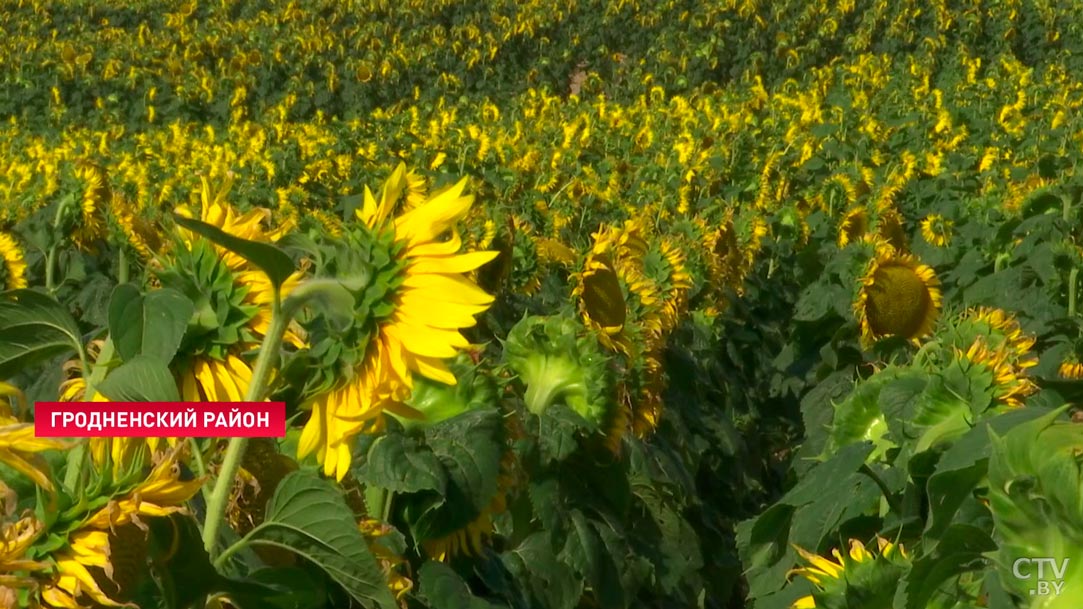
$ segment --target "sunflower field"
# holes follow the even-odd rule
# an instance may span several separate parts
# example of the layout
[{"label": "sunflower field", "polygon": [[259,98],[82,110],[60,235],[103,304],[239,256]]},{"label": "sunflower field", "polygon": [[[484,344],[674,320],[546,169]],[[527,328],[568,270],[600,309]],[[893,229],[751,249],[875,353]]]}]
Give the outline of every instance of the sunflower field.
[{"label": "sunflower field", "polygon": [[[149,609],[812,609],[1077,609],[1083,605],[1083,312],[1079,312],[1083,225],[1083,4],[1050,0],[551,0],[0,0],[0,572],[0,609],[135,607]],[[37,434],[36,403],[178,403],[243,402],[284,402],[286,437],[47,437]]]}]

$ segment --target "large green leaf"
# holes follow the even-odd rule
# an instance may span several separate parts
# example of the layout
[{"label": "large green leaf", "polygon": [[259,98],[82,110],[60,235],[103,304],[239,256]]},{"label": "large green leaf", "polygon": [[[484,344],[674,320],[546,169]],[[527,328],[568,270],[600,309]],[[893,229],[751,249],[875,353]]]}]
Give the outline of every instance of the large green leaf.
[{"label": "large green leaf", "polygon": [[429,447],[421,445],[417,439],[399,434],[389,434],[378,439],[371,448],[366,461],[358,469],[358,478],[360,482],[395,492],[436,491],[442,495],[448,482],[441,462]]},{"label": "large green leaf", "polygon": [[111,371],[95,389],[112,402],[177,402],[181,400],[176,382],[165,363],[158,358],[147,355],[137,355],[132,359]]},{"label": "large green leaf", "polygon": [[497,492],[502,458],[505,450],[503,420],[498,410],[486,409],[465,412],[425,430],[427,443],[438,460],[445,482],[442,494],[420,493],[407,497],[403,503],[403,514],[414,537],[421,540],[443,537],[465,526],[480,515],[490,504]]},{"label": "large green leaf", "polygon": [[605,524],[590,520],[580,510],[573,510],[570,515],[569,531],[563,548],[560,554],[561,559],[583,577],[592,590],[600,606],[610,608],[619,608],[627,605],[621,579],[621,573],[617,561],[623,560],[624,556],[615,556],[610,553],[599,531],[600,527],[609,528]]},{"label": "large green leaf", "polygon": [[970,525],[956,523],[946,529],[936,551],[926,554],[915,560],[912,567],[898,587],[894,601],[894,609],[924,609],[947,581],[965,572],[984,568],[983,554],[994,550],[998,547],[986,531]]},{"label": "large green leaf", "polygon": [[746,566],[751,598],[760,598],[778,591],[786,581],[786,573],[798,563],[797,556],[790,544],[795,544],[812,551],[819,551],[821,543],[843,522],[859,516],[878,500],[879,490],[860,470],[873,447],[870,442],[844,446],[834,456],[810,469],[786,495],[756,518],[739,523],[737,527],[737,538],[742,560]]},{"label": "large green leaf", "polygon": [[576,578],[572,567],[557,558],[546,532],[539,532],[533,534],[516,547],[503,553],[502,558],[509,572],[529,590],[534,601],[534,606],[550,609],[574,609],[581,597],[583,589],[582,582]]},{"label": "large green leaf", "polygon": [[154,290],[144,296],[134,284],[121,284],[113,290],[108,312],[110,336],[118,353],[124,361],[129,361],[141,354],[154,357],[167,364],[171,361],[182,341],[190,319],[194,311],[194,304],[180,292],[169,288]]},{"label": "large green leaf", "polygon": [[0,303],[0,378],[10,378],[20,371],[66,352],[80,350],[82,345],[78,326],[67,310],[51,296],[35,290],[24,289],[6,292]]},{"label": "large green leaf", "polygon": [[433,609],[492,609],[496,607],[483,599],[475,597],[462,579],[450,566],[439,562],[430,561],[421,566],[419,573],[419,586],[418,595],[421,601]]},{"label": "large green leaf", "polygon": [[1040,408],[1027,408],[1009,412],[991,419],[983,421],[953,444],[941,457],[937,463],[935,472],[927,482],[928,499],[930,516],[925,533],[925,551],[932,551],[935,547],[935,539],[943,533],[964,501],[973,496],[976,486],[986,475],[991,446],[989,429],[1001,435],[1017,425],[1034,419],[1050,411]]},{"label": "large green leaf", "polygon": [[271,244],[247,240],[231,235],[212,225],[196,220],[174,214],[174,219],[178,224],[239,255],[260,268],[266,273],[275,287],[280,286],[295,272],[296,268],[293,261],[285,251]]},{"label": "large green leaf", "polygon": [[268,505],[265,521],[246,537],[249,543],[271,545],[292,551],[321,568],[353,598],[364,606],[385,609],[396,609],[397,605],[383,574],[358,527],[352,512],[335,486],[312,472],[302,470],[291,473],[283,479]]}]

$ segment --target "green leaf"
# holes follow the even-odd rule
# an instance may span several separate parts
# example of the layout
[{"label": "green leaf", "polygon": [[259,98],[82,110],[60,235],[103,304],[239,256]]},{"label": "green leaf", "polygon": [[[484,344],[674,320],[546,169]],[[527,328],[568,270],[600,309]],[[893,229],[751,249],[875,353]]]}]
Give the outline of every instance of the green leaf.
[{"label": "green leaf", "polygon": [[295,272],[296,268],[293,261],[285,251],[273,245],[244,239],[231,235],[212,225],[196,220],[174,215],[174,219],[178,224],[239,255],[260,268],[266,273],[275,287],[279,287]]},{"label": "green leaf", "polygon": [[1039,408],[1027,408],[1013,411],[981,422],[973,429],[957,440],[939,459],[935,472],[928,480],[927,488],[930,516],[926,530],[925,552],[935,549],[935,541],[929,540],[940,536],[950,523],[956,512],[966,499],[972,496],[977,485],[986,475],[991,446],[989,431],[1002,435],[1017,425],[1034,419],[1050,411]]},{"label": "green leaf", "polygon": [[418,597],[423,602],[434,609],[492,609],[494,605],[473,595],[469,588],[459,575],[449,566],[441,562],[429,561],[420,568],[418,577],[419,583]]},{"label": "green leaf", "polygon": [[224,580],[213,567],[201,541],[198,525],[191,516],[172,515],[168,517],[148,519],[150,529],[149,553],[156,566],[156,574],[168,607],[190,607],[199,599],[219,589]]},{"label": "green leaf", "polygon": [[261,568],[241,581],[227,581],[221,586],[232,603],[243,609],[320,609],[326,607],[328,602],[325,581],[302,569],[294,567]]},{"label": "green leaf", "polygon": [[58,355],[71,351],[81,352],[82,344],[78,325],[65,308],[51,296],[31,289],[24,289],[5,292],[6,298],[0,302],[0,378],[9,378],[24,370]]},{"label": "green leaf", "polygon": [[445,536],[465,526],[487,508],[497,493],[502,459],[504,452],[504,424],[500,411],[487,409],[467,412],[447,420],[426,430],[427,443],[440,462],[446,482],[444,493],[440,497],[429,493],[410,497],[404,507],[405,517],[415,539],[432,539]]},{"label": "green leaf", "polygon": [[924,555],[916,560],[897,590],[894,602],[895,609],[924,609],[946,581],[962,573],[973,570],[981,570],[984,566],[983,554],[997,549],[997,544],[992,540],[987,532],[967,524],[954,524],[946,530],[935,552]]},{"label": "green leaf", "polygon": [[580,510],[572,510],[567,539],[559,557],[588,582],[600,606],[605,607],[622,607],[626,606],[620,571],[615,561],[619,558],[610,554],[597,529],[599,523],[588,520]]},{"label": "green leaf", "polygon": [[134,284],[122,284],[113,289],[108,312],[110,336],[118,353],[125,362],[141,354],[151,356],[167,364],[171,361],[179,348],[194,310],[194,304],[180,292],[169,288],[154,290],[144,296]]},{"label": "green leaf", "polygon": [[551,609],[574,609],[582,595],[583,587],[570,566],[557,559],[546,532],[540,531],[527,538],[518,546],[502,554],[502,559],[509,572],[527,587],[533,597],[535,606]]},{"label": "green leaf", "polygon": [[137,355],[132,359],[111,371],[95,389],[111,401],[116,402],[177,402],[181,400],[176,381],[170,372],[166,363],[155,357],[147,355]]},{"label": "green leaf", "polygon": [[363,535],[358,528],[352,512],[335,486],[312,472],[301,470],[287,475],[281,482],[268,505],[265,521],[245,538],[251,543],[271,545],[293,551],[322,569],[354,599],[366,607],[378,607],[382,609],[396,609],[397,605],[387,585],[384,575],[370,551]]},{"label": "green leaf", "polygon": [[366,460],[358,469],[357,476],[359,482],[396,492],[406,493],[431,490],[444,494],[447,482],[443,467],[440,461],[430,448],[420,445],[417,439],[398,434],[389,434],[378,439],[372,447]]}]

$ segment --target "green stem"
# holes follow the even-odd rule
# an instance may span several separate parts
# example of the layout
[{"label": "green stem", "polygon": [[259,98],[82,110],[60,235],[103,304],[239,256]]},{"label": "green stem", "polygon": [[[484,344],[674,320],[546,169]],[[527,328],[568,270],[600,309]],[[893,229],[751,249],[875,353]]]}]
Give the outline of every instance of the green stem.
[{"label": "green stem", "polygon": [[213,564],[216,570],[220,571],[230,557],[243,548],[248,545],[249,541],[253,534],[260,530],[260,527],[256,527],[253,531],[224,550],[218,557],[213,560]]},{"label": "green stem", "polygon": [[129,282],[129,268],[125,246],[118,247],[118,284],[124,284]]},{"label": "green stem", "polygon": [[[204,546],[209,555],[213,558],[215,554],[215,545],[225,513],[227,501],[247,447],[248,438],[232,438],[227,447],[219,473],[209,500],[203,536]],[[245,401],[252,402],[260,401],[273,369],[280,356],[280,350],[288,322],[293,317],[284,314],[279,294],[277,290],[272,305],[272,318],[270,328],[263,341],[253,371],[252,377],[245,396]]]},{"label": "green stem", "polygon": [[1078,274],[1079,270],[1078,267],[1073,267],[1069,274],[1068,299],[1068,318],[1075,318],[1077,307],[1077,296]]},{"label": "green stem", "polygon": [[47,290],[51,293],[55,293],[56,289],[55,280],[55,273],[57,249],[57,246],[52,246],[47,253],[45,263],[45,281]]},{"label": "green stem", "polygon": [[[60,243],[53,243],[46,252],[45,269],[45,276],[46,288],[50,293],[54,293],[56,289],[55,272],[57,255]],[[68,200],[64,199],[58,204],[52,227],[53,231],[54,239],[60,228],[64,215],[69,204]]]},{"label": "green stem", "polygon": [[892,510],[899,514],[903,513],[896,497],[894,497],[882,479],[867,464],[863,464],[859,471],[871,478],[881,491],[888,504]]}]

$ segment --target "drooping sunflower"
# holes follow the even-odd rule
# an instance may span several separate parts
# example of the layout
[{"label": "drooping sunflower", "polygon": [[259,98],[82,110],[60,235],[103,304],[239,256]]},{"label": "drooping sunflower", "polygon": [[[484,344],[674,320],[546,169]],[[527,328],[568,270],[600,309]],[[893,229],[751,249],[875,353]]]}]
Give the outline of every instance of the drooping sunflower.
[{"label": "drooping sunflower", "polygon": [[1020,408],[1023,404],[1023,399],[1037,391],[1038,387],[1030,380],[1024,376],[1024,370],[1013,364],[1013,353],[1004,345],[992,348],[980,336],[965,350],[955,348],[955,357],[968,373],[981,372],[987,376],[987,383],[996,402],[1009,408]]},{"label": "drooping sunflower", "polygon": [[931,245],[938,247],[946,247],[951,240],[954,223],[938,214],[931,214],[921,221],[921,234],[925,241]]},{"label": "drooping sunflower", "polygon": [[131,593],[131,579],[145,569],[147,544],[145,520],[183,512],[183,505],[202,487],[203,479],[182,480],[178,460],[179,452],[172,452],[164,457],[140,483],[96,512],[92,513],[67,535],[67,544],[50,556],[56,573],[41,583],[40,598],[45,606],[61,609],[81,609],[91,603],[113,607],[125,606],[121,599]]},{"label": "drooping sunflower", "polygon": [[132,201],[118,192],[114,193],[110,210],[119,231],[142,260],[151,260],[162,247],[162,236],[155,224],[144,216]]},{"label": "drooping sunflower", "polygon": [[1083,364],[1075,354],[1069,354],[1060,365],[1058,369],[1058,373],[1060,377],[1069,380],[1078,380],[1083,379]]},{"label": "drooping sunflower", "polygon": [[[844,607],[855,609],[874,609],[891,607],[899,578],[910,568],[910,559],[903,547],[877,537],[878,552],[873,553],[857,540],[850,539],[848,555],[844,555],[837,549],[832,550],[833,560],[817,555],[795,546],[795,550],[808,565],[790,571],[789,576],[800,575],[816,586],[816,591],[797,600],[791,605],[791,609],[813,609],[817,607]],[[849,599],[860,599],[860,607],[848,604]]]},{"label": "drooping sunflower", "polygon": [[[369,270],[379,279],[357,294],[366,316],[365,325],[354,333],[361,343],[344,347],[362,349],[359,357],[331,386],[311,401],[311,415],[302,432],[298,448],[299,459],[315,452],[327,475],[341,480],[348,470],[351,459],[351,439],[363,431],[379,425],[384,410],[411,413],[402,403],[409,394],[414,373],[451,386],[457,381],[444,362],[469,344],[459,331],[477,324],[475,316],[484,312],[495,299],[465,275],[495,258],[497,251],[460,253],[462,241],[454,225],[466,215],[474,201],[473,195],[465,195],[466,179],[430,195],[425,202],[394,217],[408,187],[405,165],[398,166],[383,187],[379,201],[366,187],[363,205],[355,214],[362,224],[343,252],[365,250]],[[335,261],[345,268],[346,260]]]},{"label": "drooping sunflower", "polygon": [[872,245],[872,255],[859,282],[853,310],[860,327],[862,343],[867,346],[877,339],[888,336],[896,336],[915,340],[930,333],[939,317],[942,301],[939,281],[934,271],[910,254],[901,254],[893,247],[879,240],[865,240]]},{"label": "drooping sunflower", "polygon": [[[27,514],[12,522],[0,522],[0,592],[6,587],[13,589],[34,587],[34,580],[29,575],[18,575],[18,573],[33,573],[48,570],[49,564],[39,561],[31,560],[26,557],[27,550],[43,533],[45,529],[44,524],[33,515]],[[0,602],[0,607],[5,606]]]},{"label": "drooping sunflower", "polygon": [[[661,395],[667,382],[662,361],[668,339],[686,308],[691,282],[684,255],[677,243],[668,237],[653,235],[643,228],[647,222],[628,221],[622,225],[604,227],[594,235],[594,244],[587,256],[580,271],[572,275],[573,287],[572,296],[577,299],[584,323],[593,330],[604,347],[626,358],[630,371],[617,389],[622,412],[611,420],[611,427],[606,430],[609,445],[615,450],[619,445],[624,426],[629,423],[636,434],[643,437],[656,427],[661,414]],[[743,264],[743,257],[737,257],[737,264]]]},{"label": "drooping sunflower", "polygon": [[876,235],[900,251],[906,251],[906,237],[901,215],[891,206],[873,206],[872,212],[866,205],[858,205],[851,209],[845,214],[840,222],[837,243],[840,248],[845,247],[852,243],[858,243],[870,235]]},{"label": "drooping sunflower", "polygon": [[63,450],[71,447],[69,443],[60,439],[36,437],[33,423],[23,423],[12,417],[0,416],[0,461],[26,476],[45,491],[52,492],[54,487],[46,471],[47,467],[40,458],[39,453],[49,450]]},{"label": "drooping sunflower", "polygon": [[946,342],[959,349],[967,350],[979,337],[989,349],[1004,349],[1007,353],[1008,361],[1021,371],[1037,366],[1038,358],[1032,351],[1036,341],[1035,337],[1025,333],[1017,319],[1010,313],[1002,309],[987,307],[970,308],[944,330],[943,338]]},{"label": "drooping sunflower", "polygon": [[75,175],[83,184],[83,193],[79,203],[79,216],[77,226],[72,235],[73,240],[82,250],[90,250],[94,247],[94,243],[105,236],[105,211],[111,204],[112,195],[107,172],[102,166],[89,162],[83,162],[76,167]]},{"label": "drooping sunflower", "polygon": [[3,261],[2,274],[0,284],[7,290],[22,289],[27,287],[26,271],[27,265],[21,248],[13,237],[5,233],[0,233],[0,257]]}]

